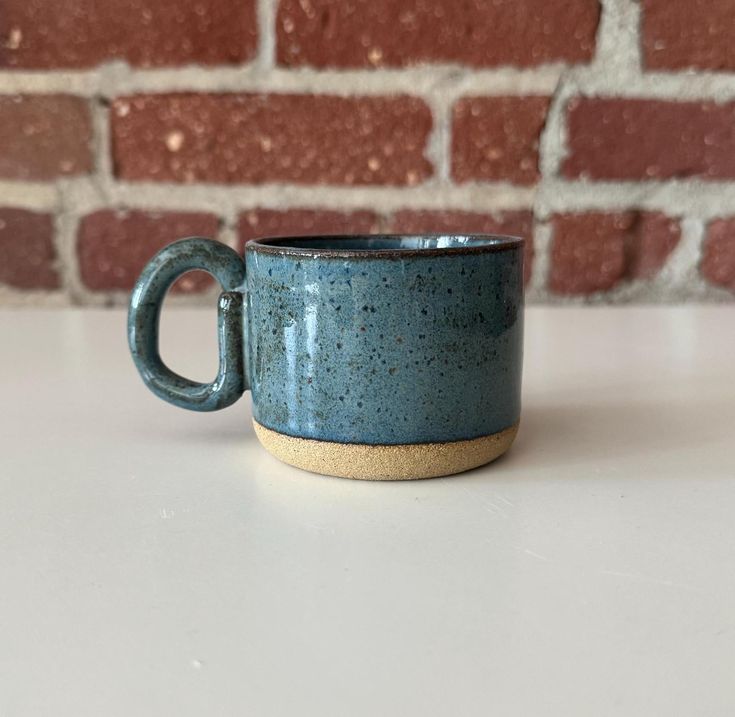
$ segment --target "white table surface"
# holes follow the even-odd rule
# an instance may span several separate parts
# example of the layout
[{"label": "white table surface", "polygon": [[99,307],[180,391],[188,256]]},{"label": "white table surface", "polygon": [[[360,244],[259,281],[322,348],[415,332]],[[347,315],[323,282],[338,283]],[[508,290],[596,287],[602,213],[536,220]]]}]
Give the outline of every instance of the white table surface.
[{"label": "white table surface", "polygon": [[[449,479],[384,484],[319,477],[280,464],[259,447],[249,425],[249,398],[218,414],[196,414],[173,408],[146,391],[128,358],[122,311],[0,312],[0,715],[70,717],[363,715],[604,716],[730,716],[735,714],[735,306],[692,308],[538,308],[527,311],[524,413],[520,435],[511,453],[492,466]],[[204,379],[215,366],[215,312],[170,309],[164,319],[164,349],[174,368]]]}]

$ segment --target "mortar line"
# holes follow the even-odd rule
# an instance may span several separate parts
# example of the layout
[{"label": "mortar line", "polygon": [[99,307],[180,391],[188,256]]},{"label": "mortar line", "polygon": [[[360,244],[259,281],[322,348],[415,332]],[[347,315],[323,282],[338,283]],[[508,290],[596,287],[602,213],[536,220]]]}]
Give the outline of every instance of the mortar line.
[{"label": "mortar line", "polygon": [[91,109],[94,132],[93,150],[95,170],[93,176],[97,183],[103,186],[109,186],[115,181],[112,163],[112,145],[110,134],[109,106],[107,100],[100,96],[92,97]]},{"label": "mortar line", "polygon": [[[546,172],[535,188],[500,182],[452,184],[427,183],[418,187],[294,185],[269,184],[261,185],[222,185],[159,183],[152,182],[130,183],[113,181],[103,191],[94,175],[59,181],[68,208],[79,213],[107,207],[186,211],[211,211],[214,205],[221,211],[234,210],[241,211],[259,207],[276,209],[299,208],[333,208],[343,206],[347,209],[371,208],[379,212],[400,209],[453,209],[477,211],[495,211],[534,208],[540,218],[565,211],[644,209],[663,211],[673,216],[689,215],[705,219],[735,215],[735,181],[715,182],[700,179],[634,182],[594,182],[556,178]],[[0,194],[3,205],[52,212],[59,208],[57,185],[0,180]]]},{"label": "mortar line", "polygon": [[545,122],[539,140],[538,158],[540,173],[539,189],[534,207],[537,214],[545,217],[544,198],[544,189],[550,180],[558,176],[563,159],[566,154],[567,141],[566,106],[568,99],[574,92],[573,82],[568,75],[562,74],[551,98]]},{"label": "mortar line", "polygon": [[640,53],[640,6],[637,0],[601,0],[602,12],[598,29],[594,60],[589,67],[593,70],[627,80],[640,77],[642,73],[642,67]]},{"label": "mortar line", "polygon": [[63,198],[61,204],[57,206],[57,210],[52,216],[52,224],[53,228],[52,243],[55,254],[55,259],[54,264],[59,276],[60,282],[60,286],[58,290],[59,295],[63,298],[64,305],[72,305],[71,283],[70,274],[72,270],[69,264],[68,255],[65,243],[64,222],[66,221],[63,208]]},{"label": "mortar line", "polygon": [[[503,92],[542,92],[553,86],[555,79],[565,66],[559,63],[528,68],[503,67],[478,69],[457,65],[428,65],[404,68],[360,69],[339,69],[289,68],[259,64],[264,60],[260,57],[244,65],[212,67],[190,66],[171,68],[133,68],[124,62],[114,61],[89,70],[36,71],[0,70],[0,93],[26,92],[30,94],[55,91],[86,96],[101,95],[109,99],[128,92],[181,90],[204,91],[284,91],[295,90],[333,91],[351,95],[402,92],[413,94],[416,89],[430,89],[440,82],[454,81],[465,92],[499,89]],[[264,11],[265,15],[275,15],[274,11]],[[258,0],[263,4],[270,0]]]},{"label": "mortar line", "polygon": [[55,183],[41,183],[22,181],[0,180],[0,200],[3,206],[20,208],[39,211],[57,211],[59,200],[59,190]]},{"label": "mortar line", "polygon": [[542,217],[562,212],[641,210],[661,211],[673,217],[689,216],[705,219],[734,215],[735,211],[735,182],[711,182],[701,179],[639,182],[594,182],[547,178],[540,188],[537,210]]},{"label": "mortar line", "polygon": [[63,290],[23,289],[12,287],[8,285],[0,284],[0,307],[5,308],[30,308],[35,309],[58,308],[67,308],[71,305],[66,294]]},{"label": "mortar line", "polygon": [[110,204],[123,207],[135,207],[166,210],[210,210],[215,205],[222,211],[243,211],[259,207],[276,209],[297,208],[335,208],[356,209],[371,208],[377,211],[388,211],[405,208],[481,208],[502,209],[529,208],[533,200],[535,189],[502,183],[490,184],[440,186],[436,184],[400,188],[388,186],[358,187],[283,185],[195,185],[159,183],[117,183],[112,186],[109,196],[101,197],[90,180],[78,180],[70,197],[79,211],[90,211]]},{"label": "mortar line", "polygon": [[[160,69],[137,69],[119,61],[107,63],[91,70],[73,71],[0,71],[0,94],[30,94],[59,93],[90,97],[100,96],[108,100],[127,94],[180,92],[185,91],[213,93],[226,92],[305,93],[356,96],[396,94],[425,96],[440,82],[455,96],[476,95],[486,96],[550,94],[562,72],[573,75],[580,91],[588,95],[609,95],[619,97],[652,97],[674,101],[691,100],[712,100],[722,102],[735,99],[735,73],[706,71],[696,72],[641,71],[639,61],[612,54],[586,65],[566,65],[557,63],[528,68],[499,67],[474,70],[468,67],[441,64],[418,67],[358,70],[264,67],[265,58],[260,55],[252,62],[243,65],[212,68],[194,66]],[[625,71],[617,72],[611,64],[622,67]]]},{"label": "mortar line", "polygon": [[[285,185],[204,185],[112,182],[109,188],[102,192],[94,177],[66,179],[59,183],[69,208],[81,213],[110,206],[157,210],[212,211],[212,205],[225,212],[229,206],[238,211],[256,208],[334,208],[339,205],[352,209],[370,208],[389,212],[398,209],[452,209],[480,211],[495,211],[534,208],[541,218],[563,211],[646,209],[663,211],[673,216],[689,215],[705,219],[735,215],[735,182],[711,182],[701,179],[639,182],[594,182],[558,179],[545,175],[535,188],[501,183],[471,183],[443,186],[428,184],[417,187],[357,187]],[[58,209],[58,192],[54,185],[42,186],[21,182],[0,181],[0,195],[5,206],[51,211]]]},{"label": "mortar line", "polygon": [[432,129],[427,142],[426,156],[434,167],[435,171],[434,179],[438,184],[443,185],[450,182],[451,150],[451,111],[452,104],[440,87],[434,90],[426,99],[432,114]]},{"label": "mortar line", "polygon": [[235,207],[230,204],[220,210],[220,224],[217,239],[234,249],[237,250],[239,241],[238,232],[238,228],[239,212]]},{"label": "mortar line", "polygon": [[686,217],[680,222],[681,234],[679,242],[667,259],[664,265],[653,280],[660,291],[669,291],[678,296],[689,298],[696,298],[700,296],[706,296],[709,286],[698,270],[702,255],[703,245],[706,234],[707,221],[698,218]]},{"label": "mortar line", "polygon": [[[260,55],[254,61],[244,65],[212,68],[195,66],[174,68],[138,69],[119,61],[107,63],[91,70],[73,71],[0,71],[0,93],[19,93],[34,94],[54,92],[90,97],[101,96],[109,100],[124,94],[143,92],[197,91],[206,92],[303,92],[344,94],[349,96],[391,94],[419,95],[428,93],[440,84],[455,97],[465,95],[530,95],[551,93],[561,72],[574,71],[584,73],[597,68],[593,65],[566,65],[557,63],[527,68],[500,67],[479,69],[456,65],[428,65],[417,67],[372,69],[368,70],[295,68],[291,69],[263,64],[269,60]],[[735,87],[735,77],[710,72],[721,83]],[[672,76],[691,83],[691,75],[680,73]]]},{"label": "mortar line", "polygon": [[55,218],[55,236],[56,246],[60,262],[60,268],[62,279],[62,285],[71,305],[83,304],[84,292],[80,275],[80,270],[76,254],[76,239],[80,217],[72,211],[69,211],[64,200],[62,191],[62,203],[60,209]]},{"label": "mortar line", "polygon": [[529,301],[542,303],[547,299],[548,289],[548,278],[550,263],[550,251],[552,230],[550,223],[535,217],[533,223],[532,236],[534,253],[531,276],[526,290]]},{"label": "mortar line", "polygon": [[258,33],[258,49],[255,62],[260,70],[271,70],[274,68],[276,59],[276,26],[277,4],[275,0],[257,0],[256,12]]}]

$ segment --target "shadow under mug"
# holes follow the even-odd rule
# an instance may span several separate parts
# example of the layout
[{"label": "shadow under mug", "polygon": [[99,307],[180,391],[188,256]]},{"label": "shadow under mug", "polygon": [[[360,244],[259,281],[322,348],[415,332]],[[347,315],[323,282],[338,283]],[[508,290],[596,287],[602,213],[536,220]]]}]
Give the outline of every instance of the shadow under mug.
[{"label": "shadow under mug", "polygon": [[[199,411],[217,410],[234,403],[246,389],[251,390],[255,431],[261,443],[282,461],[313,472],[362,479],[407,479],[449,475],[485,464],[507,451],[516,435],[520,413],[523,325],[523,239],[485,235],[374,235],[277,238],[249,242],[243,257],[221,243],[201,238],[183,239],[164,248],[147,264],[132,293],[128,322],[129,347],[145,384],[158,396],[178,406]],[[219,371],[212,383],[195,383],[169,370],[158,351],[158,324],[164,293],[181,274],[197,268],[211,273],[222,286],[218,315]]]}]

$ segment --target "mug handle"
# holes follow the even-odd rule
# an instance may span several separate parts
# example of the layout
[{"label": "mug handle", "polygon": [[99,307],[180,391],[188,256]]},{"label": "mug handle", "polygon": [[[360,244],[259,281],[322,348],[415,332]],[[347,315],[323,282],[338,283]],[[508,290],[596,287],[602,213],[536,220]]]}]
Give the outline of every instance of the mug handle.
[{"label": "mug handle", "polygon": [[[239,398],[247,387],[244,369],[244,328],[243,293],[245,278],[245,262],[234,250],[223,244],[206,238],[192,237],[175,242],[158,252],[145,267],[132,292],[128,317],[128,341],[133,360],[144,382],[153,393],[176,406],[197,411],[213,411],[229,406]],[[180,275],[195,269],[204,270],[216,278],[224,291],[220,294],[218,306],[219,367],[216,378],[211,383],[199,383],[183,377],[168,368],[160,357],[158,331],[162,301],[168,289]]]}]

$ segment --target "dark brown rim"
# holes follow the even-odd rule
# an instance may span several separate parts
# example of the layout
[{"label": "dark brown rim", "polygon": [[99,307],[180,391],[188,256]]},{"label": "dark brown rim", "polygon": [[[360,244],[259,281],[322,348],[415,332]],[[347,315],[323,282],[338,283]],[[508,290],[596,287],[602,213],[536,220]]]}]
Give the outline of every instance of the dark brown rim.
[{"label": "dark brown rim", "polygon": [[[516,236],[483,234],[446,233],[407,234],[372,234],[336,235],[324,234],[316,235],[268,237],[250,241],[246,245],[246,250],[277,255],[308,257],[347,258],[367,258],[371,257],[390,258],[406,258],[489,253],[516,249],[523,246],[524,239]],[[424,249],[397,248],[393,249],[349,249],[349,243],[356,240],[385,239],[391,240],[406,239],[429,239],[441,237],[452,237],[487,242],[479,245]],[[290,243],[315,239],[345,242],[345,249],[288,246]]]}]

